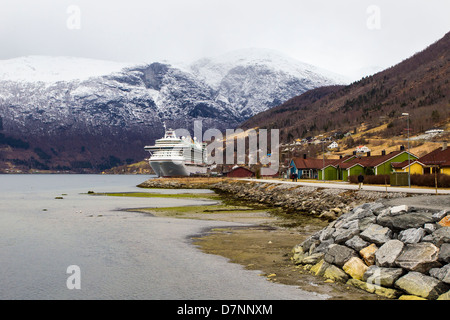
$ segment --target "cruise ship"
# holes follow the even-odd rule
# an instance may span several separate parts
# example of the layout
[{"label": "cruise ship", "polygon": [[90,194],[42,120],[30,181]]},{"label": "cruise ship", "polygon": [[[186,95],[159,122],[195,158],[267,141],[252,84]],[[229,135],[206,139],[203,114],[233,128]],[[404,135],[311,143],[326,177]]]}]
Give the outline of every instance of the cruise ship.
[{"label": "cruise ship", "polygon": [[145,147],[146,151],[150,152],[149,163],[156,175],[160,177],[188,176],[207,173],[206,156],[206,144],[189,137],[177,137],[174,130],[165,128],[165,133],[164,137],[155,141],[155,145]]}]

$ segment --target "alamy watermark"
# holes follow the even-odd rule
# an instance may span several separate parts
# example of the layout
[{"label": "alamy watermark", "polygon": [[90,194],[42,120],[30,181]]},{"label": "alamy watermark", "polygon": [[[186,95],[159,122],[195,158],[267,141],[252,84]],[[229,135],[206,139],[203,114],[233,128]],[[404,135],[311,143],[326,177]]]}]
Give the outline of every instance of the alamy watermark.
[{"label": "alamy watermark", "polygon": [[[208,141],[209,143],[206,148],[206,164],[211,165],[221,165],[225,164],[230,165],[253,165],[260,164],[266,166],[275,171],[279,171],[279,129],[273,129],[269,130],[263,129],[256,130],[252,129],[245,131],[241,129],[227,129],[225,136],[219,129],[208,129],[203,134],[202,123],[201,119],[194,122],[194,139],[197,141]],[[190,132],[186,129],[175,129],[176,136],[191,137]]]},{"label": "alamy watermark", "polygon": [[69,290],[72,290],[77,289],[77,290],[81,289],[81,270],[79,266],[75,265],[71,265],[67,267],[66,273],[71,275],[67,278],[66,283],[66,285]]},{"label": "alamy watermark", "polygon": [[381,280],[383,276],[381,272],[381,269],[377,267],[375,270],[373,270],[371,275],[367,278],[366,282],[369,289],[375,291],[377,288],[382,286]]},{"label": "alamy watermark", "polygon": [[69,30],[77,30],[81,29],[81,10],[79,6],[77,5],[71,5],[67,7],[66,12],[68,15],[68,17],[66,21],[66,25]]},{"label": "alamy watermark", "polygon": [[375,5],[371,5],[365,10],[368,15],[366,22],[366,25],[369,30],[380,30],[381,28],[381,9],[379,6]]}]

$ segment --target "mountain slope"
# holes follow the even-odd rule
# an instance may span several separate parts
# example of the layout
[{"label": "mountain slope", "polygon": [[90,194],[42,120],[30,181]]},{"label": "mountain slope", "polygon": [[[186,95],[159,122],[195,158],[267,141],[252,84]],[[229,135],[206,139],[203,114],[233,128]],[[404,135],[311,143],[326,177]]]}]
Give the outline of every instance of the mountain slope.
[{"label": "mountain slope", "polygon": [[[9,167],[20,165],[24,168],[54,169],[65,170],[69,169],[98,171],[115,165],[141,160],[147,156],[143,147],[163,135],[163,121],[171,128],[185,128],[192,131],[194,120],[203,120],[203,130],[214,127],[219,129],[234,128],[241,122],[260,111],[265,110],[305,91],[326,84],[335,83],[335,79],[310,71],[315,69],[272,53],[263,62],[255,52],[229,57],[213,62],[211,58],[207,64],[198,62],[184,69],[165,63],[129,64],[65,57],[56,58],[35,56],[0,61],[0,162],[7,163]],[[220,76],[206,76],[216,69],[222,70]]]},{"label": "mountain slope", "polygon": [[409,113],[412,132],[422,132],[427,129],[447,123],[450,116],[450,33],[447,33],[443,38],[417,54],[393,67],[372,76],[366,77],[350,85],[315,89],[304,94],[291,99],[279,106],[259,114],[245,121],[241,126],[246,129],[254,127],[280,129],[282,142],[333,130],[344,132],[360,127],[363,123],[368,127],[378,126],[382,123],[388,123],[387,129],[383,133],[386,137],[401,134],[405,126],[405,119],[401,117],[402,113]]},{"label": "mountain slope", "polygon": [[233,51],[217,57],[202,59],[193,63],[190,68],[194,74],[198,76],[216,90],[218,99],[225,101],[235,108],[245,119],[278,105],[291,98],[293,92],[302,93],[315,88],[335,84],[350,83],[344,77],[302,62],[293,59],[274,50],[252,48]]},{"label": "mountain slope", "polygon": [[0,60],[0,81],[42,82],[51,84],[59,81],[86,80],[92,77],[96,77],[122,71],[125,68],[130,66],[130,63],[121,63],[108,61],[70,57],[31,56],[27,56],[6,60]]}]

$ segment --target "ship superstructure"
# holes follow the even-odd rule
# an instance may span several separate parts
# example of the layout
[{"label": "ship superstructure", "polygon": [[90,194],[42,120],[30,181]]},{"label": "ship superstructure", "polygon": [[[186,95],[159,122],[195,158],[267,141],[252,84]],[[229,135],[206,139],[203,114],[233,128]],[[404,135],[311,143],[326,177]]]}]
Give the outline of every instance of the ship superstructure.
[{"label": "ship superstructure", "polygon": [[154,146],[146,146],[145,150],[151,153],[149,161],[150,164],[155,173],[160,177],[183,176],[188,176],[198,174],[206,174],[207,170],[206,161],[206,144],[189,137],[178,137],[173,129],[166,129],[164,137],[155,141]]}]

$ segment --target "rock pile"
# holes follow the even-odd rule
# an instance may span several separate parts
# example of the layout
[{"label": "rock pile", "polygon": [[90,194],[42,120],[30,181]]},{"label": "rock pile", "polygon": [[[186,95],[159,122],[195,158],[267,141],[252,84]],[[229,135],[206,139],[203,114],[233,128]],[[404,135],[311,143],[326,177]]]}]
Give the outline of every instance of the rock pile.
[{"label": "rock pile", "polygon": [[229,180],[216,183],[211,188],[217,192],[225,193],[234,198],[249,201],[256,203],[262,203],[273,206],[281,207],[287,211],[299,212],[315,216],[332,221],[352,208],[364,202],[390,198],[405,197],[405,193],[390,193],[380,192],[354,191],[339,189],[333,189],[287,184],[272,183],[253,181],[255,182],[243,181]]},{"label": "rock pile", "polygon": [[388,298],[413,299],[450,299],[450,228],[448,224],[450,217],[450,212],[446,210],[435,212],[414,209],[404,205],[386,208],[380,201],[361,205],[344,214],[320,231],[311,236],[302,243],[293,248],[293,259],[296,264],[301,265],[315,275],[322,276],[333,281],[342,282]]}]

